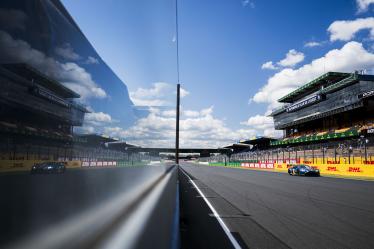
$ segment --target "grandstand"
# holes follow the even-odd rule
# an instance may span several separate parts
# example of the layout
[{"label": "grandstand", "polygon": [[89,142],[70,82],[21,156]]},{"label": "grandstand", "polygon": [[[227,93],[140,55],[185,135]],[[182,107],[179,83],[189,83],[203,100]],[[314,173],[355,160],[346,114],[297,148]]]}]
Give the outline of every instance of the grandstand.
[{"label": "grandstand", "polygon": [[0,66],[0,80],[2,83],[2,90],[0,93],[0,101],[1,105],[0,110],[1,117],[0,124],[0,129],[3,134],[18,134],[34,136],[51,139],[68,141],[73,139],[73,126],[78,126],[82,125],[84,118],[84,114],[88,112],[85,108],[72,100],[81,97],[77,93],[71,90],[60,83],[48,77],[32,67],[26,64],[4,64]]},{"label": "grandstand", "polygon": [[[134,161],[134,155],[121,150],[124,143],[106,136],[94,134],[87,134],[83,135],[73,134],[73,127],[83,125],[84,115],[88,112],[86,108],[75,101],[79,95],[59,82],[40,72],[28,64],[18,63],[16,64],[0,64],[0,78],[2,89],[0,93],[0,137],[2,142],[0,146],[0,168],[26,168],[39,161],[73,161],[82,162],[123,160]],[[107,143],[119,143],[115,146],[107,146]],[[140,156],[136,156],[136,160],[141,160]]]},{"label": "grandstand", "polygon": [[299,88],[280,99],[279,102],[284,103],[282,107],[272,112],[271,116],[274,118],[274,124],[276,129],[282,129],[284,133],[284,138],[271,143],[272,146],[283,146],[302,144],[320,143],[324,141],[335,140],[347,140],[347,138],[356,138],[360,136],[371,136],[370,129],[374,128],[374,76],[355,73],[351,74],[334,72],[329,72]]},{"label": "grandstand", "polygon": [[283,130],[283,137],[279,139],[256,139],[241,141],[243,143],[252,145],[251,149],[234,154],[229,158],[222,156],[211,158],[214,163],[230,161],[265,163],[270,167],[300,163],[315,165],[333,165],[337,164],[354,165],[374,164],[374,76],[355,73],[328,72],[283,97],[278,101],[284,105],[270,113],[274,120],[275,129]]}]

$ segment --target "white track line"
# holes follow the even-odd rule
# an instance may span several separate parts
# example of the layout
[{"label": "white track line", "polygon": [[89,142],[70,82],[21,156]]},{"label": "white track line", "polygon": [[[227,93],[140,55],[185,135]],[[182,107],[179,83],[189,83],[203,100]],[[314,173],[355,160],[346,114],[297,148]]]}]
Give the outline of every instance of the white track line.
[{"label": "white track line", "polygon": [[241,249],[241,247],[234,237],[233,236],[227,226],[221,218],[218,213],[213,206],[205,196],[203,193],[196,184],[189,176],[189,175],[184,172],[184,170],[179,167],[183,173],[189,180],[194,186],[197,190],[200,195],[204,200],[211,210],[217,220],[228,237],[235,249]]}]

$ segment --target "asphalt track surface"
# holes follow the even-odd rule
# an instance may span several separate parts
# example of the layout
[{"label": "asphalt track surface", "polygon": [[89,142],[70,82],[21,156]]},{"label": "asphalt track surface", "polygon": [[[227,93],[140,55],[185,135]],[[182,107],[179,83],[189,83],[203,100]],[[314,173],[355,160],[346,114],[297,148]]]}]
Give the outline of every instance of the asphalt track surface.
[{"label": "asphalt track surface", "polygon": [[289,176],[288,174],[241,169],[205,166],[188,163],[181,163],[182,169],[188,173],[217,211],[220,216],[238,240],[249,248],[332,248],[337,249],[350,248],[354,249],[365,248],[374,248],[374,181],[364,181],[324,177],[307,177]]},{"label": "asphalt track surface", "polygon": [[[122,168],[88,169],[67,170],[64,174],[40,174],[32,175],[27,172],[23,173],[3,174],[0,175],[0,248],[11,243],[48,228],[48,227],[80,214],[101,203],[109,201],[118,194],[126,192],[137,186],[144,184],[151,179],[162,175],[170,166],[153,166]],[[172,200],[173,204],[175,204],[175,200]],[[156,222],[159,224],[160,220]]]}]

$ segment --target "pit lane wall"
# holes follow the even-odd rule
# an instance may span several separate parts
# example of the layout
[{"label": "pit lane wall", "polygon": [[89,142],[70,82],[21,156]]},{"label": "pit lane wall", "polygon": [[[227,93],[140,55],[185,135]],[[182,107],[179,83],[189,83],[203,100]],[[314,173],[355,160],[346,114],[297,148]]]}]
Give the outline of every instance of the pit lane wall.
[{"label": "pit lane wall", "polygon": [[244,161],[240,162],[227,162],[226,164],[221,162],[212,162],[208,164],[211,166],[222,166],[243,168],[255,170],[259,170],[279,172],[287,172],[288,168],[296,164],[303,164],[310,165],[311,167],[319,169],[321,175],[330,176],[337,176],[353,178],[369,178],[374,180],[374,165],[372,164],[334,164],[330,162],[328,163],[313,163],[302,160],[292,160],[284,162],[283,160],[276,161],[261,161],[253,162],[255,161],[248,162]]}]

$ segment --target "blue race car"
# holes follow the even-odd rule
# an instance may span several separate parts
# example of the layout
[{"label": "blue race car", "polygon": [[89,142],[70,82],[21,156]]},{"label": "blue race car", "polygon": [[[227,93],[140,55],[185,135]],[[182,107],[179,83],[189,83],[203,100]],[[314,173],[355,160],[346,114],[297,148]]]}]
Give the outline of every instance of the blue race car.
[{"label": "blue race car", "polygon": [[39,163],[32,166],[31,170],[31,174],[44,173],[64,173],[66,169],[65,164],[64,162],[42,162],[44,163]]},{"label": "blue race car", "polygon": [[288,168],[288,174],[291,175],[308,176],[320,176],[320,172],[319,170],[307,165],[295,165],[295,166]]}]

